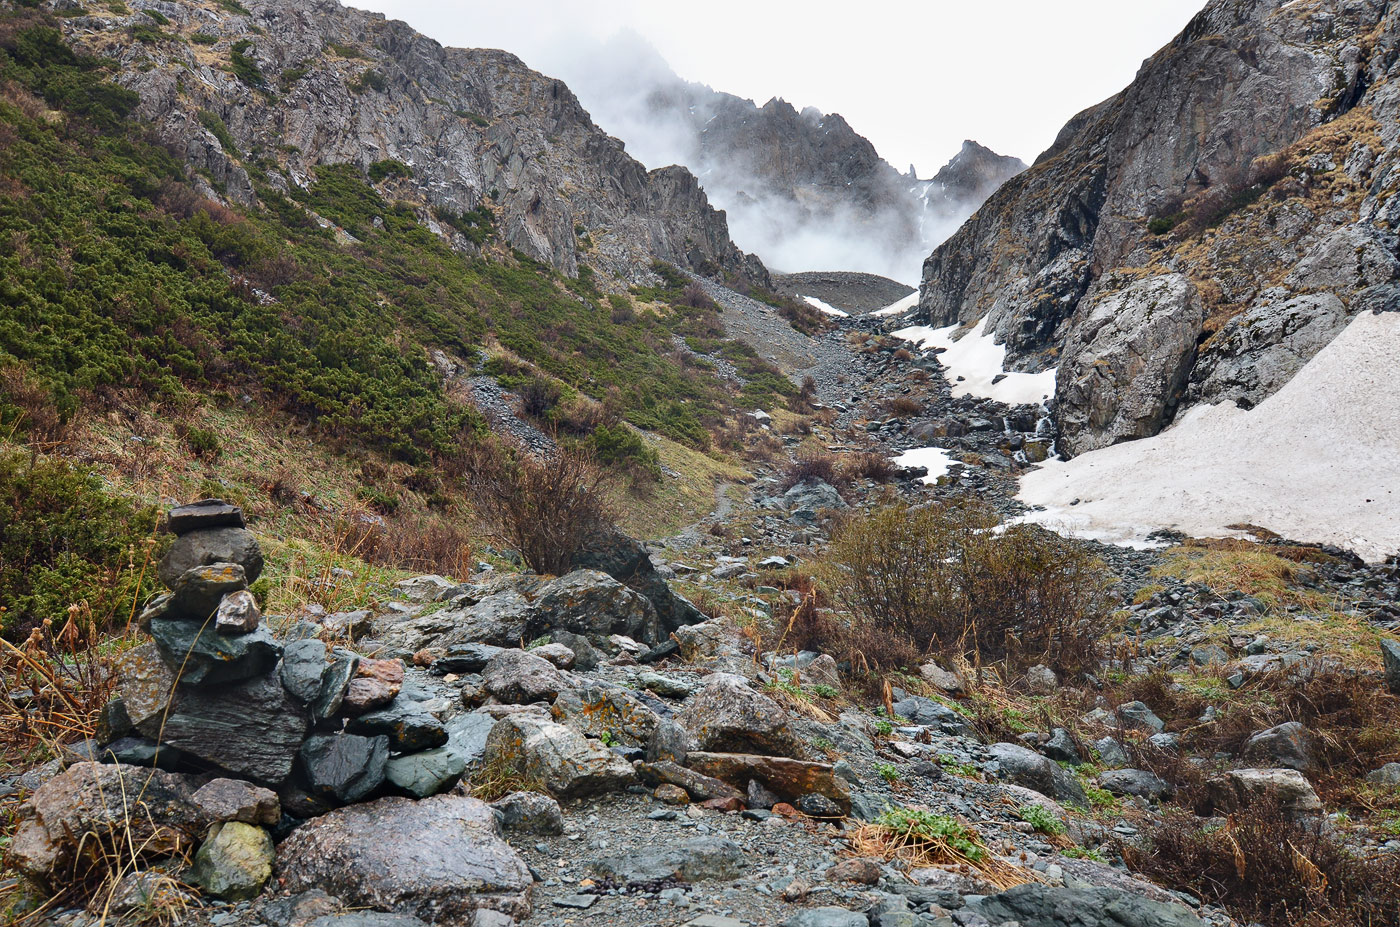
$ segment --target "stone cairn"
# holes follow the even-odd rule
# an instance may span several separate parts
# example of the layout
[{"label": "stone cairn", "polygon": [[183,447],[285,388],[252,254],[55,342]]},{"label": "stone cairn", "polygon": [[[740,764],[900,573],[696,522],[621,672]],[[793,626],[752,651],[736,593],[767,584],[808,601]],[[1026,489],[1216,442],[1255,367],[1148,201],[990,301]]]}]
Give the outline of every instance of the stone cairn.
[{"label": "stone cairn", "polygon": [[[446,726],[412,701],[396,700],[405,677],[402,662],[365,658],[319,639],[324,629],[307,622],[292,624],[273,637],[248,587],[263,571],[264,558],[238,507],[216,498],[172,508],[166,525],[177,537],[157,571],[169,591],[151,600],[139,620],[153,640],[119,657],[117,695],[104,711],[97,739],[86,748],[98,761],[225,777],[214,780],[256,795],[256,813],[235,809],[240,825],[254,829],[309,817],[383,793],[421,798],[450,789],[464,773],[468,760],[450,743]],[[263,884],[224,885],[221,867],[208,862],[229,819],[212,814],[216,830],[204,841],[202,874],[205,891],[228,899],[257,893]],[[252,836],[236,829],[224,839],[272,848],[266,830]]]}]

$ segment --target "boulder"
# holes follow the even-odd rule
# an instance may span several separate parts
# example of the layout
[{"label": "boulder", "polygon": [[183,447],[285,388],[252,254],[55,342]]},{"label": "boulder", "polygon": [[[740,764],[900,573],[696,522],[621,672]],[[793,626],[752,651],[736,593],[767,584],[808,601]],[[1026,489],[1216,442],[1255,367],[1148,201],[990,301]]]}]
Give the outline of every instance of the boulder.
[{"label": "boulder", "polygon": [[275,666],[281,655],[281,647],[264,628],[245,634],[230,635],[219,633],[212,625],[179,619],[157,618],[150,621],[150,632],[163,659],[176,674],[182,687],[210,686],[244,680],[265,674]]},{"label": "boulder", "polygon": [[715,674],[707,678],[701,689],[689,699],[675,720],[693,736],[696,749],[704,751],[766,754],[779,756],[800,757],[806,754],[803,746],[791,729],[787,712],[766,696],[753,689],[743,679],[725,674]]},{"label": "boulder", "polygon": [[621,789],[636,780],[632,766],[623,758],[566,726],[524,714],[514,714],[498,721],[487,738],[483,762],[514,771],[528,779],[540,782],[557,798],[574,798]]},{"label": "boulder", "polygon": [[345,733],[326,735],[315,735],[307,739],[300,753],[302,770],[313,794],[342,803],[358,802],[373,792],[384,782],[389,753],[389,738],[384,736],[366,737]]},{"label": "boulder", "polygon": [[990,746],[987,751],[998,764],[1003,777],[1014,783],[1041,793],[1057,800],[1082,807],[1087,807],[1087,799],[1078,781],[1069,773],[1052,760],[1021,745],[1006,743],[998,743]]},{"label": "boulder", "polygon": [[1054,728],[1049,739],[1042,746],[1042,750],[1045,755],[1054,761],[1067,763],[1074,766],[1082,765],[1083,760],[1072,736],[1064,728]]},{"label": "boulder", "polygon": [[1150,772],[1136,769],[1118,769],[1102,772],[1098,778],[1100,787],[1114,795],[1129,795],[1155,801],[1171,793],[1172,789],[1168,783]]},{"label": "boulder", "polygon": [[655,609],[646,597],[601,571],[580,569],[547,583],[534,599],[535,613],[529,632],[530,637],[556,630],[563,630],[582,635],[599,645],[613,634],[621,634],[651,645],[660,639]]},{"label": "boulder", "polygon": [[589,569],[603,572],[644,596],[652,604],[658,622],[658,637],[662,638],[681,627],[704,621],[705,617],[693,604],[672,590],[658,571],[644,545],[614,528],[603,528],[593,533],[573,556],[572,566],[576,569]]},{"label": "boulder", "polygon": [[118,715],[116,728],[110,731],[118,736],[143,727],[149,728],[153,719],[157,724],[167,707],[175,684],[175,677],[166,664],[155,643],[149,642],[117,655],[113,660],[112,668],[116,679],[116,698],[121,704],[120,715],[125,715],[125,722]]},{"label": "boulder", "polygon": [[143,734],[239,776],[276,787],[289,776],[310,723],[299,707],[291,700],[275,674],[229,685],[197,688],[178,687],[171,699],[167,718],[161,712],[145,713],[135,726]]},{"label": "boulder", "polygon": [[679,645],[679,651],[683,659],[690,662],[717,656],[724,652],[730,643],[732,633],[719,620],[710,620],[682,627],[675,630],[673,634]]},{"label": "boulder", "polygon": [[1258,801],[1277,801],[1284,810],[1294,814],[1320,813],[1323,808],[1321,801],[1304,775],[1296,770],[1279,768],[1253,768],[1232,770],[1208,782],[1212,799],[1217,809],[1228,812],[1245,808]]},{"label": "boulder", "polygon": [[1293,720],[1251,735],[1242,754],[1246,760],[1261,761],[1269,766],[1305,771],[1312,765],[1312,738],[1304,725]]},{"label": "boulder", "polygon": [[661,720],[656,713],[628,690],[596,683],[588,683],[582,687],[561,692],[552,705],[551,712],[555,720],[590,736],[599,737],[610,735],[618,743],[629,746],[644,747],[650,742]]},{"label": "boulder", "polygon": [[575,651],[563,644],[551,642],[537,647],[532,647],[530,652],[546,660],[559,669],[568,670],[573,668],[577,659]]},{"label": "boulder", "polygon": [[303,704],[310,704],[320,694],[323,675],[327,667],[327,647],[322,641],[314,639],[304,639],[287,643],[284,648],[280,673],[282,683],[292,697]]},{"label": "boulder", "polygon": [[481,672],[494,656],[501,652],[504,648],[488,644],[477,643],[453,644],[446,649],[445,655],[434,661],[432,669],[434,673],[443,674],[453,673],[458,674]]},{"label": "boulder", "polygon": [[638,688],[653,692],[657,695],[669,698],[686,698],[694,692],[695,686],[685,681],[653,672],[641,672],[635,677]]},{"label": "boulder", "polygon": [[1400,642],[1384,637],[1381,641],[1381,648],[1385,683],[1389,691],[1394,694],[1400,694]]},{"label": "boulder", "polygon": [[1153,900],[1121,890],[1080,885],[1074,887],[1027,883],[1002,892],[973,900],[968,906],[971,912],[994,924],[1011,922],[1038,927],[1202,927],[1202,921],[1183,905]]},{"label": "boulder", "polygon": [[707,801],[715,799],[745,799],[745,793],[723,781],[669,761],[661,761],[653,763],[641,762],[633,765],[638,776],[647,785],[669,785],[682,789],[689,800],[698,801]]},{"label": "boulder", "polygon": [[198,845],[209,820],[193,799],[194,789],[185,777],[164,771],[123,765],[79,762],[47,781],[19,808],[19,820],[9,844],[9,864],[45,891],[55,891],[83,876],[82,867],[93,845],[104,846],[120,845],[132,847],[144,861],[193,852]]},{"label": "boulder", "polygon": [[819,795],[833,803],[841,815],[850,812],[852,798],[849,783],[835,774],[835,768],[830,764],[778,757],[747,754],[694,751],[687,755],[687,766],[694,771],[744,789],[754,780],[784,801],[794,802],[811,795]]},{"label": "boulder", "polygon": [[239,822],[246,824],[270,826],[277,824],[281,816],[280,802],[274,792],[243,781],[225,778],[215,778],[194,791],[192,798],[194,803],[212,823]]},{"label": "boulder", "polygon": [[398,595],[408,600],[418,602],[428,602],[437,601],[440,597],[451,594],[460,587],[456,583],[440,575],[431,574],[408,578],[395,583],[393,589]]},{"label": "boulder", "polygon": [[386,707],[360,715],[350,720],[346,729],[350,733],[368,737],[383,735],[389,738],[390,749],[399,753],[419,751],[442,746],[448,742],[448,731],[436,717],[401,697]]},{"label": "boulder", "polygon": [[1391,786],[1400,785],[1400,762],[1389,762],[1367,774],[1366,781],[1373,784]]},{"label": "boulder", "polygon": [[275,854],[271,837],[263,828],[232,820],[214,827],[196,854],[191,873],[192,880],[205,894],[221,900],[234,902],[249,900],[259,895],[270,877]]},{"label": "boulder", "polygon": [[803,685],[821,685],[836,689],[841,688],[841,679],[839,669],[836,661],[830,654],[821,654],[800,671],[800,678]]},{"label": "boulder", "polygon": [[530,914],[529,892],[533,879],[524,861],[500,838],[493,810],[478,799],[442,794],[417,801],[394,796],[334,810],[299,827],[279,845],[275,873],[282,891],[293,893],[320,888],[350,905],[417,916],[431,923],[472,923],[477,909],[494,910],[522,920]]},{"label": "boulder", "polygon": [[658,725],[651,739],[646,746],[646,758],[649,762],[668,761],[683,764],[686,756],[695,746],[694,740],[688,731],[672,720],[663,719]]},{"label": "boulder", "polygon": [[783,494],[781,501],[782,506],[787,512],[789,521],[798,525],[814,525],[827,511],[844,510],[849,506],[834,487],[827,483],[818,479],[808,479],[792,487]]},{"label": "boulder", "polygon": [[483,689],[499,701],[508,704],[525,704],[538,701],[552,701],[563,691],[574,685],[570,678],[547,661],[526,651],[515,649],[502,651],[492,657],[483,671]]},{"label": "boulder", "polygon": [[361,658],[347,686],[340,710],[349,715],[359,715],[389,704],[398,695],[404,680],[404,666],[399,660],[381,660]]},{"label": "boulder", "polygon": [[546,836],[564,834],[563,814],[558,802],[548,796],[536,792],[518,791],[509,794],[491,804],[502,829],[508,832]]},{"label": "boulder", "polygon": [[245,527],[243,512],[240,507],[217,498],[209,498],[171,508],[167,514],[166,525],[167,530],[176,535],[184,535],[196,530],[228,527],[237,528]]},{"label": "boulder", "polygon": [[208,564],[223,563],[237,564],[243,569],[247,583],[255,583],[263,568],[263,556],[255,537],[243,527],[220,527],[192,531],[180,536],[169,549],[158,567],[158,576],[167,587],[173,587],[180,576],[190,569]]},{"label": "boulder", "polygon": [[386,768],[386,778],[394,787],[415,797],[425,797],[445,791],[455,785],[468,768],[480,762],[484,754],[487,738],[496,721],[487,714],[472,712],[456,717],[445,724],[448,738],[444,745],[433,749],[407,754],[390,759]]},{"label": "boulder", "polygon": [[961,714],[936,700],[921,696],[910,696],[892,704],[897,716],[916,724],[935,728],[945,733],[960,736],[969,736],[975,733],[971,723]]},{"label": "boulder", "polygon": [[1146,704],[1140,701],[1133,701],[1119,706],[1116,710],[1117,717],[1124,727],[1131,729],[1146,731],[1153,734],[1160,733],[1164,730],[1165,724]]},{"label": "boulder", "polygon": [[675,845],[642,850],[623,856],[597,859],[588,864],[589,870],[596,875],[626,883],[656,881],[673,878],[687,882],[714,880],[731,880],[739,878],[748,864],[744,851],[732,841],[716,837],[697,837]]},{"label": "boulder", "polygon": [[246,589],[247,582],[243,568],[239,564],[221,562],[196,566],[182,573],[171,586],[172,597],[167,606],[167,616],[201,623],[207,620],[220,605],[226,595]]}]

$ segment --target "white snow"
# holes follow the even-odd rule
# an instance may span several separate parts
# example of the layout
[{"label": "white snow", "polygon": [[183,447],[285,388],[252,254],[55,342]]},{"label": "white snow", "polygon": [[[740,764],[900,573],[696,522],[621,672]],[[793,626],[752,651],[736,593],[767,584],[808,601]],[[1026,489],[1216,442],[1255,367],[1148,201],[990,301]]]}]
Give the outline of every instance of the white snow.
[{"label": "white snow", "polygon": [[870,315],[883,317],[888,316],[897,315],[910,309],[917,305],[919,293],[917,290],[884,308],[871,312]]},{"label": "white snow", "polygon": [[985,316],[975,328],[956,341],[951,336],[960,327],[956,325],[937,329],[927,326],[912,326],[893,332],[894,336],[916,343],[925,350],[941,347],[946,349],[937,358],[946,371],[954,396],[968,396],[988,398],[1007,404],[1041,404],[1054,393],[1056,372],[1053,368],[1037,374],[1004,371],[1005,346],[995,344],[994,335],[985,333]]},{"label": "white snow", "polygon": [[799,294],[799,298],[826,314],[835,317],[843,318],[850,317],[848,313],[832,306],[815,297],[809,296],[804,296]]},{"label": "white snow", "polygon": [[1298,541],[1337,544],[1375,562],[1400,550],[1400,362],[1400,314],[1360,314],[1280,390],[1247,413],[1231,403],[1195,407],[1162,434],[1084,454],[1067,462],[1053,461],[1023,478],[1019,499],[1047,509],[1025,517],[1063,532],[1118,543],[1142,545],[1148,532],[1166,526],[1194,536],[1223,537],[1244,534],[1228,525],[1254,524]]},{"label": "white snow", "polygon": [[896,465],[904,467],[926,467],[928,471],[927,475],[920,478],[923,483],[930,485],[936,483],[937,479],[947,473],[953,460],[948,450],[936,447],[922,447],[909,450],[892,459]]}]

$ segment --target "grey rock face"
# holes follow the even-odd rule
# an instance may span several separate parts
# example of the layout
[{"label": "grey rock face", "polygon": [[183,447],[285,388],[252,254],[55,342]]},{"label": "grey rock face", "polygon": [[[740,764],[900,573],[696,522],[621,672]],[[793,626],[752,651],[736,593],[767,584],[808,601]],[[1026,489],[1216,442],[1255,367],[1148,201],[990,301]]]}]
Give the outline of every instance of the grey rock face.
[{"label": "grey rock face", "polygon": [[1168,783],[1148,771],[1133,769],[1120,769],[1105,771],[1098,777],[1100,786],[1107,791],[1116,795],[1130,795],[1155,800],[1171,793],[1171,788]]},{"label": "grey rock face", "polygon": [[1066,341],[1056,382],[1056,406],[1066,449],[1076,454],[1122,441],[1154,434],[1165,424],[1189,373],[1204,312],[1193,285],[1183,274],[1171,274],[1142,279],[1115,290],[1096,289],[1086,296],[1071,335]]},{"label": "grey rock face", "polygon": [[642,543],[615,529],[598,531],[588,538],[580,551],[575,554],[572,565],[576,569],[589,569],[603,572],[643,595],[650,601],[656,613],[661,637],[681,627],[704,621],[705,617],[692,603],[673,591],[659,573],[650,555]]},{"label": "grey rock face", "polygon": [[335,810],[301,826],[279,845],[275,874],[288,893],[322,888],[348,904],[415,915],[436,924],[451,921],[470,922],[476,908],[494,909],[522,919],[530,912],[529,891],[532,880],[528,867],[499,836],[495,817],[489,806],[475,799],[455,796],[437,796],[419,801],[391,797]]},{"label": "grey rock face", "polygon": [[789,520],[795,524],[808,525],[815,524],[821,516],[822,512],[829,510],[841,510],[847,508],[847,504],[834,487],[820,480],[808,480],[794,486],[783,495],[781,500],[783,507],[787,510]]},{"label": "grey rock face", "polygon": [[1279,768],[1231,769],[1222,778],[1211,780],[1212,796],[1218,809],[1227,811],[1245,808],[1259,800],[1277,801],[1287,810],[1296,814],[1318,813],[1322,810],[1322,803],[1307,779],[1297,770]]},{"label": "grey rock face", "polygon": [[490,804],[504,830],[521,834],[548,835],[558,835],[564,832],[563,814],[558,802],[548,796],[535,792],[514,792]]},{"label": "grey rock face", "polygon": [[660,848],[652,852],[599,859],[589,864],[589,868],[597,875],[625,882],[651,881],[675,877],[687,882],[739,878],[748,864],[743,850],[732,841],[714,837],[701,837],[688,840],[676,846]]},{"label": "grey rock face", "polygon": [[285,644],[280,674],[283,685],[293,697],[304,704],[312,702],[320,693],[323,675],[327,665],[326,660],[327,648],[323,642],[313,639],[305,639]]},{"label": "grey rock face", "polygon": [[534,601],[535,615],[528,634],[535,635],[558,629],[583,635],[596,643],[604,642],[611,634],[621,634],[652,645],[659,639],[655,610],[649,600],[606,574],[595,570],[576,570],[547,584]]},{"label": "grey rock face", "polygon": [[1004,777],[1014,783],[1034,790],[1057,800],[1080,806],[1087,806],[1087,798],[1077,780],[1055,762],[1021,745],[1004,743],[990,745],[988,752],[997,762]]},{"label": "grey rock face", "polygon": [[789,727],[787,711],[734,676],[717,675],[708,677],[703,688],[689,699],[675,720],[692,735],[696,749],[706,751],[749,753],[802,758],[806,751]]},{"label": "grey rock face", "polygon": [[158,568],[159,579],[172,589],[183,573],[196,567],[219,563],[231,563],[242,567],[247,582],[252,583],[260,576],[263,566],[263,556],[255,537],[246,529],[239,527],[223,527],[192,531],[179,537],[167,552]]},{"label": "grey rock face", "polygon": [[264,674],[275,666],[281,654],[281,647],[265,629],[243,634],[231,635],[219,633],[211,622],[207,625],[185,620],[160,618],[151,620],[150,631],[163,660],[177,674],[181,686],[199,687],[239,681]]},{"label": "grey rock face", "polygon": [[136,726],[143,734],[239,776],[274,786],[288,778],[309,725],[300,708],[291,700],[276,676],[264,676],[240,683],[206,688],[178,687],[170,701],[168,717],[158,710],[142,717]]},{"label": "grey rock face", "polygon": [[1304,771],[1310,767],[1312,760],[1311,737],[1305,726],[1298,722],[1286,722],[1251,736],[1245,747],[1244,758],[1262,762],[1270,766]]},{"label": "grey rock face", "polygon": [[492,657],[483,671],[483,688],[498,700],[508,704],[523,704],[539,701],[552,701],[560,692],[574,685],[568,676],[547,661],[528,652],[517,650],[504,650]]},{"label": "grey rock face", "polygon": [[633,768],[626,760],[564,725],[525,715],[507,716],[494,726],[487,738],[483,762],[497,763],[543,783],[553,795],[563,798],[573,798],[620,789],[635,780]]}]

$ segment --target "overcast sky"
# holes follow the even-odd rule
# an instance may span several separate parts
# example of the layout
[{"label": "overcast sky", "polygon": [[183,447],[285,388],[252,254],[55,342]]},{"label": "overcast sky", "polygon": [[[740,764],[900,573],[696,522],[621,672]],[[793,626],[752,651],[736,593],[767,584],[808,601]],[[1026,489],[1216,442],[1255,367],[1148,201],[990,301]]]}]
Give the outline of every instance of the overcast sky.
[{"label": "overcast sky", "polygon": [[1130,82],[1142,60],[1169,41],[1203,4],[1204,0],[871,0],[856,3],[707,0],[703,4],[638,0],[351,0],[350,4],[402,19],[447,46],[506,48],[546,74],[569,59],[568,48],[585,36],[599,42],[628,27],[650,41],[682,77],[763,103],[771,96],[841,114],[901,171],[913,162],[923,178],[931,175],[969,138],[1031,162],[1072,114],[1111,95]]}]

